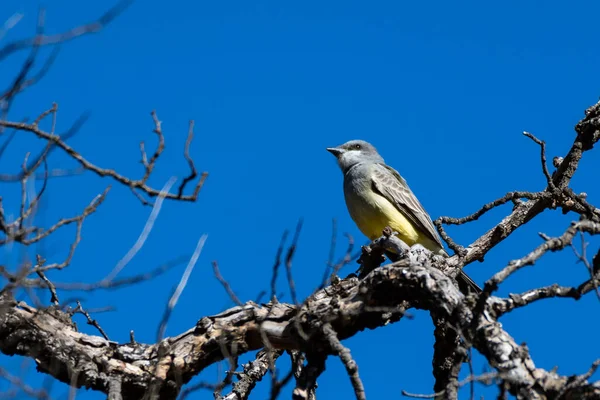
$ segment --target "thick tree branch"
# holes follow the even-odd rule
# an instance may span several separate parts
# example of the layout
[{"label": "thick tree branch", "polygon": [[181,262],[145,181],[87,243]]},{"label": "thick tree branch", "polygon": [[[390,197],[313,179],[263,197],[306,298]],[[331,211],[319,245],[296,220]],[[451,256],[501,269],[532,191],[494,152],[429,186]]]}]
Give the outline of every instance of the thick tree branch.
[{"label": "thick tree branch", "polygon": [[435,335],[433,364],[433,374],[435,379],[434,390],[437,393],[441,393],[435,398],[447,400],[457,399],[459,386],[458,378],[462,364],[466,358],[466,351],[460,337],[454,328],[447,323],[445,319],[431,316],[435,326],[434,337]]},{"label": "thick tree branch", "polygon": [[[567,378],[536,368],[526,349],[515,342],[500,324],[489,318],[493,301],[486,306],[486,311],[475,321],[467,300],[444,274],[427,262],[417,263],[404,260],[394,264],[376,269],[362,281],[352,276],[315,293],[302,308],[282,303],[259,305],[252,302],[200,320],[195,327],[177,336],[168,338],[155,345],[113,343],[99,337],[86,335],[75,331],[69,319],[56,309],[38,310],[9,299],[3,299],[0,305],[4,311],[0,320],[0,350],[6,354],[21,354],[36,359],[39,369],[76,386],[86,386],[109,393],[110,378],[117,374],[122,375],[121,387],[123,399],[138,398],[148,389],[150,382],[161,382],[159,393],[161,398],[174,398],[181,387],[176,382],[185,383],[208,366],[224,358],[222,346],[235,347],[238,355],[264,347],[261,329],[275,349],[299,350],[315,355],[335,354],[331,344],[322,332],[322,321],[328,321],[340,340],[352,336],[363,330],[379,327],[389,322],[383,312],[369,311],[371,307],[393,307],[407,301],[415,307],[429,310],[444,318],[464,335],[501,375],[512,393],[521,398],[553,397],[571,381]],[[566,399],[572,393],[595,393],[597,389],[585,381],[565,393]],[[75,380],[69,372],[72,365],[78,365],[78,374]],[[311,340],[307,341],[298,333],[297,323]]]}]

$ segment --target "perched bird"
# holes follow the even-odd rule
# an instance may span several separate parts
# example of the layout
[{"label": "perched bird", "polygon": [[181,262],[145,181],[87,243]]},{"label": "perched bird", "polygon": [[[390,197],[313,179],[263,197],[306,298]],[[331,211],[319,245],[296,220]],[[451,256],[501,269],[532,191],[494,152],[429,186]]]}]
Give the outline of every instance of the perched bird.
[{"label": "perched bird", "polygon": [[[335,156],[344,175],[344,181],[343,185],[346,204],[352,218],[362,233],[372,240],[382,235],[384,228],[388,226],[394,231],[398,233],[397,237],[410,246],[419,244],[436,254],[448,257],[430,217],[399,173],[386,164],[373,145],[361,140],[353,140],[336,147],[326,149]],[[474,292],[478,293],[482,290],[462,271],[457,277],[460,290],[464,293]]]}]

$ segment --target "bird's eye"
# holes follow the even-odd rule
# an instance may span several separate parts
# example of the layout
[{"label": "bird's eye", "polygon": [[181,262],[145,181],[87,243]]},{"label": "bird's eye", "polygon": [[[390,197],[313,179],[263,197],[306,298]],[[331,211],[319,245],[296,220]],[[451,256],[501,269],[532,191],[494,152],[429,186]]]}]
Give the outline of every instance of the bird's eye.
[{"label": "bird's eye", "polygon": [[355,144],[354,147],[356,150],[360,150],[361,149],[361,145],[359,144]]}]

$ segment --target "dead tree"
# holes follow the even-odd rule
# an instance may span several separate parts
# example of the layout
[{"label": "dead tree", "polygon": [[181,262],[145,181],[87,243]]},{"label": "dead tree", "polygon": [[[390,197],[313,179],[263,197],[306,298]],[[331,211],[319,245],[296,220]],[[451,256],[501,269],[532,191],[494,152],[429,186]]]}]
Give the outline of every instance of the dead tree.
[{"label": "dead tree", "polygon": [[[110,189],[104,189],[77,215],[57,221],[48,228],[30,224],[44,191],[56,175],[84,172],[97,175],[98,181],[127,186],[144,206],[152,206],[154,217],[164,201],[196,201],[207,174],[198,172],[189,151],[194,125],[190,123],[184,156],[191,170],[176,189],[171,182],[159,189],[147,183],[164,149],[164,136],[156,112],[151,114],[159,144],[151,155],[140,145],[143,175],[137,180],[89,161],[86,155],[67,144],[67,139],[82,130],[83,118],[59,134],[56,124],[57,106],[53,105],[32,121],[9,119],[13,99],[41,79],[52,63],[53,55],[37,69],[39,49],[100,30],[123,10],[127,3],[120,3],[96,21],[59,35],[45,36],[42,13],[36,34],[31,38],[5,44],[0,50],[0,62],[18,51],[30,54],[8,87],[0,95],[0,158],[16,135],[32,135],[44,141],[45,147],[37,154],[27,156],[17,172],[0,174],[0,179],[21,188],[22,202],[16,218],[10,221],[0,201],[0,246],[5,249],[14,244],[29,246],[41,242],[66,225],[76,224],[76,233],[66,260],[49,264],[42,254],[13,268],[0,264],[3,281],[0,291],[0,351],[6,355],[20,355],[35,360],[39,372],[77,388],[85,387],[108,394],[109,399],[176,398],[200,389],[214,390],[216,398],[246,400],[257,383],[273,369],[280,357],[291,357],[292,370],[280,379],[272,375],[272,398],[276,398],[284,384],[294,384],[293,399],[315,399],[316,384],[330,355],[341,358],[357,399],[365,399],[368,389],[362,385],[358,367],[342,340],[402,319],[411,308],[428,310],[435,328],[433,371],[435,382],[433,395],[404,395],[425,398],[455,399],[460,386],[479,380],[497,384],[502,397],[509,393],[519,399],[600,399],[600,383],[588,381],[600,364],[598,360],[581,375],[566,376],[536,367],[525,345],[518,344],[497,320],[508,312],[544,299],[560,297],[578,299],[586,295],[599,296],[600,252],[590,257],[585,251],[575,254],[589,270],[589,277],[577,286],[569,287],[555,284],[497,298],[493,293],[516,270],[534,265],[544,254],[572,248],[575,238],[600,234],[600,210],[569,187],[583,154],[591,150],[600,138],[600,102],[587,109],[582,120],[576,124],[573,143],[564,156],[553,159],[553,169],[547,165],[545,143],[528,133],[524,134],[540,147],[541,170],[547,186],[539,192],[514,191],[481,207],[474,214],[461,218],[442,217],[436,220],[437,229],[455,255],[446,259],[435,257],[418,246],[404,252],[399,261],[382,266],[384,248],[403,246],[389,231],[361,251],[362,275],[337,278],[337,271],[352,260],[352,240],[344,259],[327,271],[318,290],[301,302],[296,299],[290,264],[296,250],[295,240],[290,248],[280,247],[273,275],[285,267],[292,291],[292,303],[278,302],[273,284],[269,302],[262,304],[238,298],[214,262],[214,274],[237,305],[216,315],[198,316],[198,323],[176,336],[164,337],[164,328],[205,241],[201,238],[179,284],[166,307],[156,343],[138,343],[132,335],[130,343],[114,343],[81,305],[67,310],[59,299],[66,285],[48,280],[46,271],[67,268],[80,240],[81,226],[101,206]],[[574,220],[558,238],[542,235],[541,245],[508,263],[486,281],[482,293],[465,296],[458,290],[454,278],[462,267],[483,259],[493,247],[510,238],[513,232],[542,213],[558,208]],[[465,246],[455,243],[444,230],[444,225],[471,223],[493,208],[512,203],[512,210],[477,240]],[[115,279],[120,264],[100,282],[73,284],[86,289],[127,286],[160,275],[169,265],[126,279]],[[458,381],[459,372],[472,349],[484,356],[494,372]],[[231,368],[222,382],[185,385],[208,366],[225,359]],[[65,153],[80,165],[76,171],[55,171],[48,166],[48,155],[53,151]],[[45,288],[51,292],[50,305],[16,300],[14,293],[32,288]],[[0,379],[8,379],[31,397],[47,398],[47,392],[32,387],[11,372],[0,368]],[[71,320],[74,313],[82,313],[98,330],[98,336],[79,333]],[[29,179],[41,179],[44,185],[33,196],[25,191]],[[256,350],[255,360],[239,367],[238,356]],[[49,119],[51,128],[44,131],[39,124]]]}]

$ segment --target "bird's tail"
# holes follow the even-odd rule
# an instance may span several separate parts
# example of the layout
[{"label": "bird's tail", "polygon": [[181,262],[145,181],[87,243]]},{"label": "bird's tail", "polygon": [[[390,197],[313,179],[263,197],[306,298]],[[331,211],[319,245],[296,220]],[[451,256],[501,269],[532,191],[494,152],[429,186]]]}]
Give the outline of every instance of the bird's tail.
[{"label": "bird's tail", "polygon": [[[466,273],[461,270],[456,279],[459,289],[463,294],[467,295],[471,293],[480,294],[482,290]],[[390,261],[394,262],[398,260],[399,256],[395,253],[385,250],[384,252]],[[442,248],[440,248],[436,251],[433,252],[444,257],[449,257],[448,253]]]},{"label": "bird's tail", "polygon": [[465,273],[462,271],[457,275],[456,279],[459,289],[462,293],[466,295],[472,293],[478,294],[482,292],[482,289]]},{"label": "bird's tail", "polygon": [[[482,292],[482,290],[466,273],[461,270],[459,274],[457,275],[456,279],[459,289],[463,294],[468,295],[469,293],[473,293],[478,294]],[[442,248],[436,253],[445,257],[449,257],[448,253]]]}]

